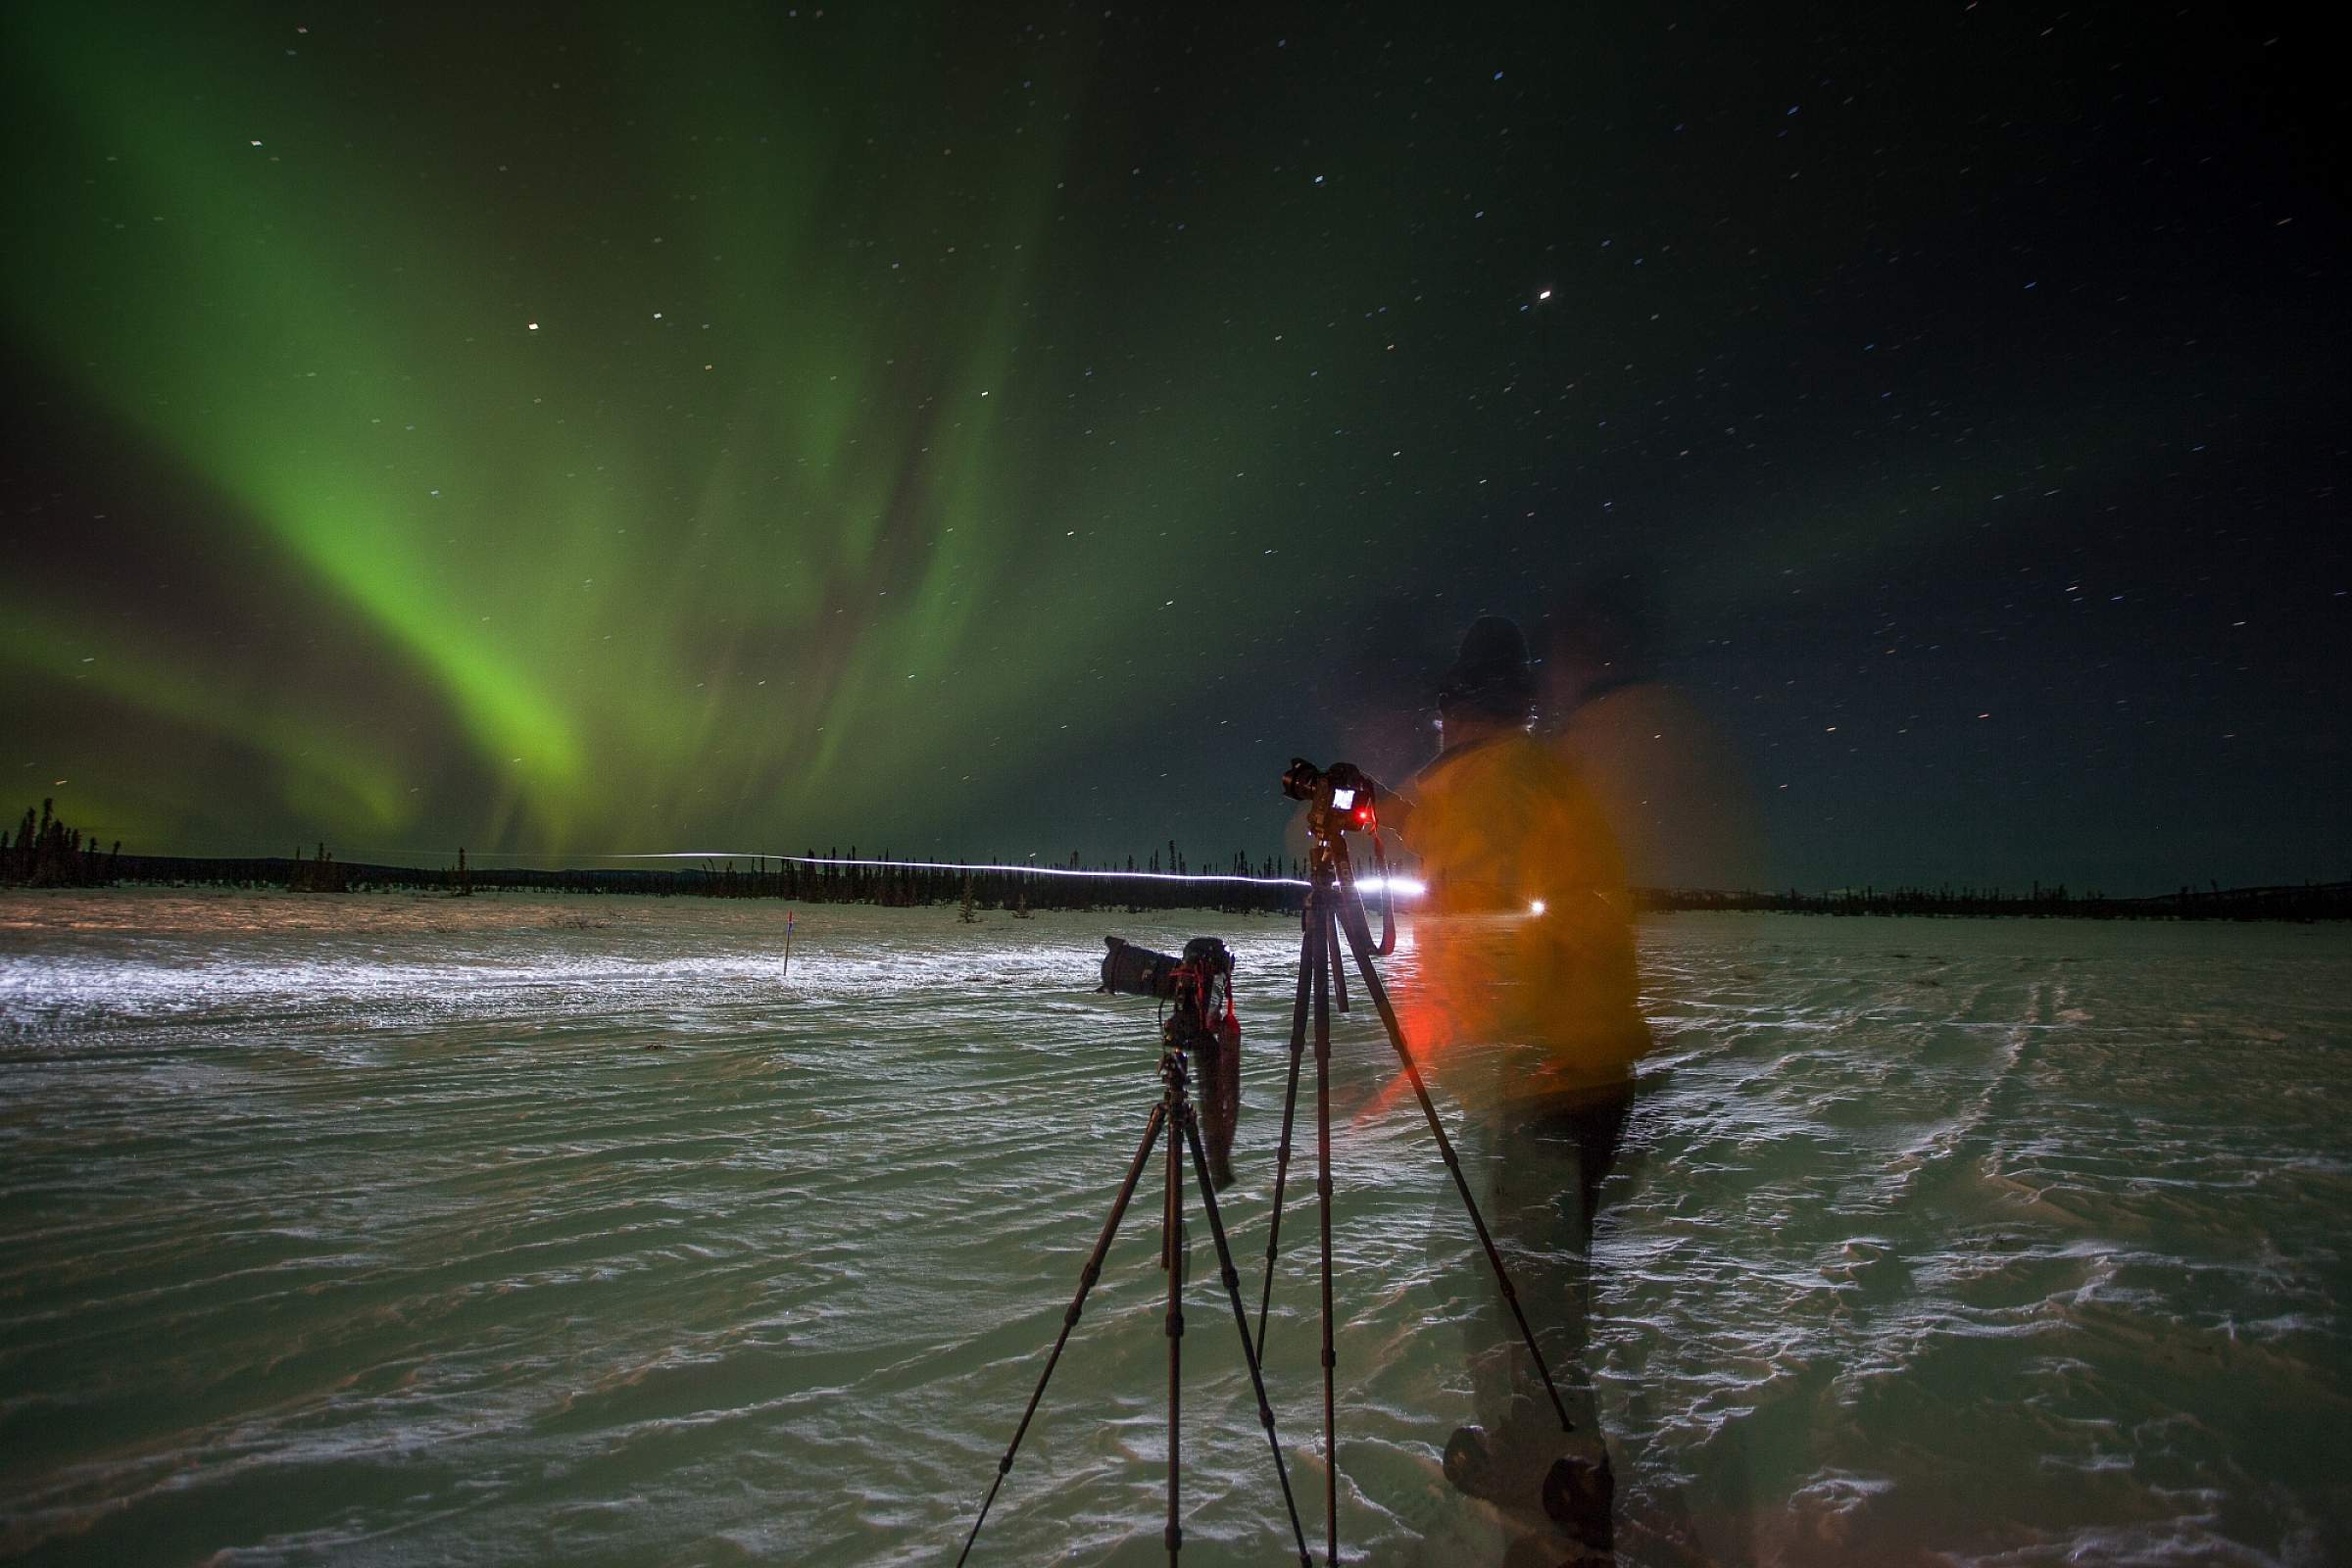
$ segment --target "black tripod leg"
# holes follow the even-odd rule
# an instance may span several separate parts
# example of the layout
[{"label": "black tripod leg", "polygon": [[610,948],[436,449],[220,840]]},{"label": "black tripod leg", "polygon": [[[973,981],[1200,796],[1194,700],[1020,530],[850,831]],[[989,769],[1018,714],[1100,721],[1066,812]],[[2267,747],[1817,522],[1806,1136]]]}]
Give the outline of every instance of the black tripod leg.
[{"label": "black tripod leg", "polygon": [[1349,1011],[1344,964],[1345,960],[1337,941],[1327,930],[1326,941],[1332,992],[1337,1010],[1343,1013]]},{"label": "black tripod leg", "polygon": [[[1330,1120],[1329,1076],[1331,1011],[1328,969],[1318,964],[1313,1002],[1318,1129],[1318,1190],[1320,1205],[1321,1274],[1321,1357],[1323,1372],[1325,1451],[1327,1475],[1327,1549],[1330,1568],[1338,1566],[1336,1413],[1331,1225],[1333,1188]],[[1322,942],[1328,950],[1335,945],[1332,913],[1327,906],[1320,912]]]},{"label": "black tripod leg", "polygon": [[1502,1258],[1477,1205],[1455,1151],[1443,1126],[1389,998],[1371,960],[1369,928],[1358,903],[1342,907],[1347,937],[1367,989],[1411,1085],[1492,1267],[1565,1432],[1575,1429],[1534,1335]]},{"label": "black tripod leg", "polygon": [[[1172,1127],[1166,1147],[1163,1258],[1167,1274],[1165,1327],[1168,1354],[1167,1520],[1163,1533],[1170,1568],[1177,1568],[1182,1541],[1180,1518],[1180,1459],[1181,1342],[1184,1331],[1181,1297],[1186,1261],[1182,1228],[1184,1135]],[[1188,1122],[1188,1109],[1180,1105],[1174,1116],[1180,1126]]]},{"label": "black tripod leg", "polygon": [[1266,1321],[1275,1267],[1288,1169],[1292,1158],[1294,1118],[1307,1035],[1310,979],[1315,967],[1325,961],[1321,955],[1328,945],[1317,941],[1323,930],[1315,915],[1315,904],[1311,895],[1302,921],[1302,936],[1290,1041],[1290,1064],[1271,1210],[1254,1356],[1262,1362]]},{"label": "black tripod leg", "polygon": [[1107,1220],[1086,1264],[1051,1353],[1014,1435],[998,1465],[998,1472],[957,1561],[964,1563],[1031,1422],[1070,1334],[1079,1319],[1084,1301],[1099,1278],[1103,1261],[1168,1114],[1164,1102],[1153,1107],[1144,1138],[1117,1195]]},{"label": "black tripod leg", "polygon": [[1234,1263],[1208,1169],[1205,1149],[1195,1121],[1185,1116],[1181,1124],[1192,1151],[1207,1222],[1219,1262],[1221,1278],[1232,1308],[1258,1405],[1258,1415],[1269,1442],[1298,1546],[1301,1568],[1307,1568],[1311,1560],[1303,1536],[1275,1427],[1275,1418],[1265,1391],[1260,1365],[1251,1346],[1248,1321],[1240,1293],[1240,1276]]}]

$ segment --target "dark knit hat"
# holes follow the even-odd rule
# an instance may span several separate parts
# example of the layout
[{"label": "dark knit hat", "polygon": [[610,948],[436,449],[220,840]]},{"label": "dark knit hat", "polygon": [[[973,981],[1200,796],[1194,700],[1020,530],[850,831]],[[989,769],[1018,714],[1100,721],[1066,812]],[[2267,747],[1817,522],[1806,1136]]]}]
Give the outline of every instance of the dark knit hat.
[{"label": "dark knit hat", "polygon": [[1536,688],[1523,633],[1516,623],[1505,617],[1490,615],[1478,618],[1465,633],[1457,658],[1440,685],[1437,700],[1441,713],[1478,714],[1524,721],[1531,715]]}]

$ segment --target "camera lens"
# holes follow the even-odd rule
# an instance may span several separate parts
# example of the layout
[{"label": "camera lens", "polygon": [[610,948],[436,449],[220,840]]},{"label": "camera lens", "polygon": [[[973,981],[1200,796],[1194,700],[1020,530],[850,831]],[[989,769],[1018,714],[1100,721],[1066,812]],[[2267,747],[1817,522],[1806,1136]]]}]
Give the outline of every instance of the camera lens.
[{"label": "camera lens", "polygon": [[1139,947],[1115,936],[1105,936],[1106,952],[1101,970],[1102,989],[1110,993],[1170,998],[1176,993],[1174,975],[1181,962],[1174,956]]}]

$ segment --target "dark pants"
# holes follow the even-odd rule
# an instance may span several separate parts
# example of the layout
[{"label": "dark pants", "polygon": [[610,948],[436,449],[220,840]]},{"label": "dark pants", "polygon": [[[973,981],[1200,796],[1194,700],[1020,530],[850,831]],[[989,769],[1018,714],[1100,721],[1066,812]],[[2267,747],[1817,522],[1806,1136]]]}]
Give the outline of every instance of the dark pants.
[{"label": "dark pants", "polygon": [[[1592,1249],[1604,1182],[1616,1160],[1633,1097],[1631,1084],[1571,1102],[1503,1112],[1468,1127],[1464,1169],[1578,1437],[1597,1444],[1599,1433],[1585,1359],[1590,1333]],[[1471,1239],[1468,1258],[1453,1265],[1476,1270],[1476,1282],[1443,1282],[1450,1295],[1468,1287],[1474,1305],[1463,1324],[1477,1423],[1487,1429],[1500,1462],[1519,1456],[1540,1468],[1562,1450],[1558,1419],[1488,1261],[1478,1250],[1456,1195],[1449,1191],[1440,1201],[1433,1236]]]}]

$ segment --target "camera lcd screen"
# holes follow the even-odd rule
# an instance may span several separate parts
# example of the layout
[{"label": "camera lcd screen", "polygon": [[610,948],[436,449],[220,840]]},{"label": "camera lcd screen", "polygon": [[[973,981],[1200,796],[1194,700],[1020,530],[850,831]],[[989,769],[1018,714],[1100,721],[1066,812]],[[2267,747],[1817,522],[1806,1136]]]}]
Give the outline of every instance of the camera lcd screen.
[{"label": "camera lcd screen", "polygon": [[1345,810],[1351,808],[1355,798],[1355,792],[1351,789],[1339,789],[1335,788],[1332,795],[1332,804],[1335,808]]}]

